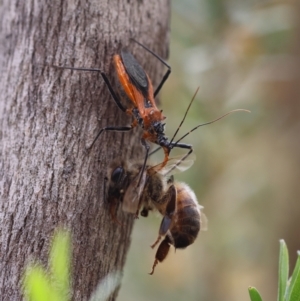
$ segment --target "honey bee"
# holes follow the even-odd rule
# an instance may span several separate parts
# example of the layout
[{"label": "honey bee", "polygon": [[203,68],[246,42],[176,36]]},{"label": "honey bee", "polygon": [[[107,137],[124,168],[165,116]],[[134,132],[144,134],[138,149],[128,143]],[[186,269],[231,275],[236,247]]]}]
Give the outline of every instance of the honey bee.
[{"label": "honey bee", "polygon": [[[133,213],[137,217],[142,206],[141,216],[147,217],[149,211],[158,210],[163,217],[159,229],[159,234],[156,240],[151,247],[153,248],[163,239],[158,248],[155,256],[155,260],[150,275],[154,273],[155,268],[158,263],[163,261],[167,257],[171,244],[177,249],[183,249],[192,244],[197,237],[200,230],[206,230],[206,216],[200,211],[203,207],[198,204],[195,194],[187,184],[180,182],[174,181],[174,177],[169,174],[185,170],[191,166],[193,159],[182,161],[182,158],[172,158],[168,160],[167,165],[162,168],[160,164],[153,166],[147,165],[147,167],[143,172],[143,164],[128,164],[124,161],[117,161],[113,163],[108,173],[109,186],[107,199],[110,205],[112,217],[116,221],[116,213],[117,207],[121,202],[123,211]],[[136,185],[141,178],[140,186]]]}]

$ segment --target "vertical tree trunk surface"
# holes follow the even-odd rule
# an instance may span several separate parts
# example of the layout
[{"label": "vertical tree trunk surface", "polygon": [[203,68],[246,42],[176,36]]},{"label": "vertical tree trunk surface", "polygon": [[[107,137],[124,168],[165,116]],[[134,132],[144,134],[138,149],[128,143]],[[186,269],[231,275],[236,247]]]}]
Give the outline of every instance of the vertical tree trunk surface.
[{"label": "vertical tree trunk surface", "polygon": [[[46,265],[51,240],[54,230],[59,226],[64,226],[71,230],[73,245],[72,272],[73,300],[87,300],[101,280],[111,272],[122,272],[129,244],[134,218],[119,211],[119,217],[123,223],[122,227],[112,222],[103,195],[103,179],[110,163],[115,157],[130,158],[143,158],[144,150],[139,143],[140,129],[127,133],[104,133],[89,153],[85,148],[90,145],[99,129],[107,125],[129,125],[131,121],[114,103],[100,75],[96,73],[53,69],[46,65],[72,66],[103,69],[111,79],[113,70],[111,62],[113,55],[125,46],[135,55],[156,86],[162,74],[163,67],[159,61],[129,39],[134,37],[165,59],[168,53],[167,47],[170,11],[169,0],[149,1],[31,1],[3,0],[0,9],[0,70],[1,74],[0,89],[0,187],[1,191],[0,210],[1,233],[0,240],[0,296],[3,301],[22,300],[21,278],[24,267],[31,260],[39,259]],[[111,293],[110,300],[115,300],[118,291],[119,286]]]}]

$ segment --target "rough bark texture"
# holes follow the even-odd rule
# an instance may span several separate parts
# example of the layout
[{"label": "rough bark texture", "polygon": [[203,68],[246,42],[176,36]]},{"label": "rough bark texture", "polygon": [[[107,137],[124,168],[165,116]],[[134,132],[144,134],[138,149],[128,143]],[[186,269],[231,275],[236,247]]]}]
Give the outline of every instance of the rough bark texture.
[{"label": "rough bark texture", "polygon": [[[168,49],[167,45],[170,4],[168,0],[150,1],[35,1],[3,0],[0,9],[0,68],[1,73],[0,92],[1,151],[0,170],[1,199],[0,210],[1,233],[0,242],[0,300],[21,300],[21,276],[25,266],[31,259],[39,259],[46,265],[52,234],[60,224],[71,229],[73,244],[73,300],[87,300],[101,279],[111,272],[122,271],[130,240],[133,218],[119,211],[124,226],[119,226],[111,221],[103,196],[103,178],[110,163],[116,156],[141,158],[144,152],[139,143],[139,129],[129,133],[104,133],[90,153],[85,150],[101,127],[108,125],[130,125],[130,119],[117,108],[99,74],[93,73],[52,69],[45,65],[79,66],[103,68],[110,78],[112,74],[111,56],[125,46],[131,50],[156,84],[162,74],[163,66],[153,57],[128,39],[133,36],[163,57],[167,57]],[[110,300],[115,300],[118,288],[111,295]]]}]

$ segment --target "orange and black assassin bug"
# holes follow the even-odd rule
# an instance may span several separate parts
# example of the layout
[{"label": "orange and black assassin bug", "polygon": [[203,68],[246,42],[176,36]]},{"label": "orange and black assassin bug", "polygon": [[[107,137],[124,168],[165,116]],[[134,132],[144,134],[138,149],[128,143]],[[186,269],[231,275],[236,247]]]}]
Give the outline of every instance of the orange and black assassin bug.
[{"label": "orange and black assassin bug", "polygon": [[117,106],[124,112],[134,117],[133,123],[129,126],[108,126],[101,129],[97,135],[89,148],[92,147],[103,131],[119,131],[124,132],[129,131],[138,125],[142,127],[143,131],[143,135],[141,139],[141,144],[145,147],[146,151],[142,173],[145,168],[150,148],[147,142],[148,141],[158,145],[163,148],[165,156],[162,164],[162,168],[166,165],[168,160],[171,149],[175,147],[189,149],[187,156],[192,152],[192,145],[169,141],[164,132],[165,124],[161,122],[166,118],[157,107],[155,101],[156,96],[171,73],[171,67],[161,58],[145,46],[133,39],[138,44],[153,55],[168,68],[155,92],[153,92],[153,86],[149,77],[144,70],[131,53],[123,48],[120,53],[113,56],[113,62],[121,88],[126,96],[134,106],[130,108],[124,108],[118,95],[114,90],[107,76],[101,69],[90,68],[61,67],[53,66],[60,69],[67,69],[83,71],[92,71],[100,73],[110,92]]}]

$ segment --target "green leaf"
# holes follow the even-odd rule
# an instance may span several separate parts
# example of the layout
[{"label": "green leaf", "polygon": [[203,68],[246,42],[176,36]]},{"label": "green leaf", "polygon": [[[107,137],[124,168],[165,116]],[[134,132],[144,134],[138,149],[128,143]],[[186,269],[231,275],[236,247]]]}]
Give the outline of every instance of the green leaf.
[{"label": "green leaf", "polygon": [[278,290],[278,296],[277,300],[280,301],[284,301],[284,296],[285,296],[288,279],[289,269],[289,259],[288,250],[284,240],[280,240],[280,245],[279,264],[279,271]]},{"label": "green leaf", "polygon": [[249,287],[248,289],[251,301],[262,301],[262,299],[259,293],[256,288],[252,287]]},{"label": "green leaf", "polygon": [[63,300],[68,300],[68,296],[70,291],[70,260],[71,262],[70,255],[70,234],[66,231],[60,230],[55,235],[52,243],[52,247],[50,253],[50,268],[52,275],[52,279],[56,289],[63,298]]},{"label": "green leaf", "polygon": [[290,281],[290,285],[288,287],[285,301],[300,301],[300,253],[299,251],[297,252],[298,256],[297,261]]}]

